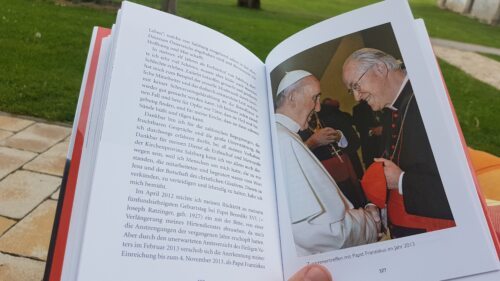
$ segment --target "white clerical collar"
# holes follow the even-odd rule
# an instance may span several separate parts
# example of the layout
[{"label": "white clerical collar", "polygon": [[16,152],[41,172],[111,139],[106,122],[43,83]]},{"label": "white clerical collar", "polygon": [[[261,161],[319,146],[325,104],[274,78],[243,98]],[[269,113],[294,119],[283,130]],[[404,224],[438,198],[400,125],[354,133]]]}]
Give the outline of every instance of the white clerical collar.
[{"label": "white clerical collar", "polygon": [[386,108],[388,108],[392,110],[398,110],[398,109],[394,107],[394,104],[403,90],[407,83],[409,79],[407,74],[406,74],[404,79],[398,92],[395,98],[391,104],[391,105]]},{"label": "white clerical collar", "polygon": [[287,116],[282,114],[276,113],[275,116],[276,121],[291,131],[295,133],[297,133],[300,129],[300,125],[298,124],[293,120]]}]

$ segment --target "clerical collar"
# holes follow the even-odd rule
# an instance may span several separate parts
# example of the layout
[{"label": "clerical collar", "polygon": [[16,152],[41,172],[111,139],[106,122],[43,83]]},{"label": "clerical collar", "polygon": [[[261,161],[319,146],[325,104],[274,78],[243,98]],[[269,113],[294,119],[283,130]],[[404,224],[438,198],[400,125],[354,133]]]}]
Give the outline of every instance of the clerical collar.
[{"label": "clerical collar", "polygon": [[293,120],[287,116],[282,114],[276,113],[275,116],[276,121],[285,127],[289,130],[295,133],[297,133],[300,129],[300,125],[298,124]]},{"label": "clerical collar", "polygon": [[409,79],[407,74],[406,74],[404,79],[398,92],[395,98],[391,104],[391,105],[386,108],[388,108],[392,110],[396,111],[399,110],[395,107],[394,106],[395,103],[399,97],[407,83]]}]

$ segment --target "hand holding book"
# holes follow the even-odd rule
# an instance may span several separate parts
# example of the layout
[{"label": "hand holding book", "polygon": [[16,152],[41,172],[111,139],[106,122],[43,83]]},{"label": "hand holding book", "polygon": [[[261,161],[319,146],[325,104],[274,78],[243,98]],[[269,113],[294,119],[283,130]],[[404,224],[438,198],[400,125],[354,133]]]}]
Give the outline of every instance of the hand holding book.
[{"label": "hand holding book", "polygon": [[293,275],[293,276],[288,279],[288,281],[333,281],[332,277],[328,270],[324,267],[320,265],[312,264],[314,265],[309,265],[304,267]]}]

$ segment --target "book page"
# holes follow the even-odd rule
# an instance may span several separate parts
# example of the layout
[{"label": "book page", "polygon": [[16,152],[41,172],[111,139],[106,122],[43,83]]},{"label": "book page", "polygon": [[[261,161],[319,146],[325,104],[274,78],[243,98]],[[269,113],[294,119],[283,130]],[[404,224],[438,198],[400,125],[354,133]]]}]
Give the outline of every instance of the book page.
[{"label": "book page", "polygon": [[[463,148],[449,108],[449,103],[444,103],[446,93],[435,87],[435,71],[429,71],[429,67],[436,67],[421,58],[429,54],[423,50],[413,25],[414,21],[406,1],[385,1],[325,21],[296,34],[278,45],[266,59],[271,112],[273,103],[277,107],[276,124],[273,139],[275,154],[277,177],[277,195],[285,279],[305,264],[318,263],[329,267],[335,280],[413,280],[442,280],[498,270],[498,261],[493,243],[475,189],[473,180],[463,154]],[[286,108],[287,100],[299,99],[293,87],[305,87],[302,93],[315,92],[303,98],[309,112],[320,111],[317,94],[336,101],[339,111],[351,113],[357,104],[355,99],[364,100],[374,112],[383,111],[381,127],[387,132],[404,124],[405,131],[382,137],[384,148],[377,157],[385,158],[384,164],[402,166],[402,196],[398,188],[388,191],[389,201],[383,201],[382,220],[389,229],[380,240],[373,238],[374,220],[366,210],[354,208],[352,197],[342,186],[346,182],[337,172],[346,165],[330,164],[338,157],[344,159],[348,151],[337,153],[331,148],[331,158],[324,160],[306,149],[292,129],[309,121],[293,119],[300,115],[295,115]],[[392,74],[388,64],[371,66],[349,79],[349,87],[354,89],[354,95],[349,95],[343,80],[343,64],[352,53],[363,48],[379,49],[404,64],[401,87],[392,101],[379,100],[380,95],[388,92],[390,84],[374,84]],[[434,181],[441,184],[442,193],[423,193],[412,201],[419,201],[440,215],[426,215],[432,211],[425,209],[419,211],[428,228],[399,227],[395,222],[409,223],[401,218],[400,213],[390,213],[398,200],[404,200],[405,206],[412,191],[405,187],[414,185],[423,190],[434,185]],[[292,90],[280,87],[283,77],[296,70],[305,71],[313,75],[317,81],[291,85]],[[422,167],[426,172],[420,179],[433,177],[433,181],[408,182],[414,175],[412,156],[419,163],[431,163]],[[284,149],[283,140],[286,136],[294,145]],[[395,115],[385,107],[395,105]],[[295,161],[300,169],[295,169],[290,163]],[[411,84],[413,91],[404,90]],[[290,157],[291,152],[302,157]],[[400,104],[403,111],[396,112]],[[402,103],[397,99],[407,97]]]},{"label": "book page", "polygon": [[124,1],[113,37],[115,47],[104,117],[93,177],[84,237],[77,280],[217,280],[226,279],[249,280],[278,280],[282,278],[274,189],[274,184],[264,66],[255,56],[235,42],[216,32],[188,21]]}]

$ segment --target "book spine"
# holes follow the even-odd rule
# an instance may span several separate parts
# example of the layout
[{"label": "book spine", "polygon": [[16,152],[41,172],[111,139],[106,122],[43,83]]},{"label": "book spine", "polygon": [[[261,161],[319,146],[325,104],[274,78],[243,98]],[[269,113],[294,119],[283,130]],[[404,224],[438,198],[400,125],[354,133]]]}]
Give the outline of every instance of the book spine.
[{"label": "book spine", "polygon": [[80,95],[84,95],[79,103],[72,133],[72,145],[69,149],[63,176],[58,203],[55,217],[43,281],[57,281],[61,280],[61,275],[64,262],[64,258],[75,192],[76,185],[85,135],[85,131],[89,115],[91,101],[94,85],[96,78],[96,73],[102,40],[111,34],[111,30],[106,28],[96,27],[93,32],[83,81]]}]

